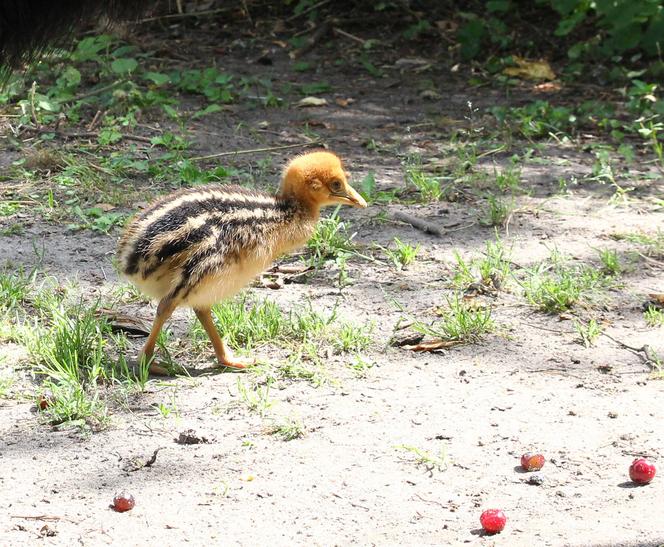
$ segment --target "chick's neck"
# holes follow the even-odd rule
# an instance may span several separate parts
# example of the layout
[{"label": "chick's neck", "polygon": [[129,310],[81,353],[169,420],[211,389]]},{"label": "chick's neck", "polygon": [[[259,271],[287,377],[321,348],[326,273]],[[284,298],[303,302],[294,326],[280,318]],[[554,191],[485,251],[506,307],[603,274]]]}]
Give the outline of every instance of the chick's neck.
[{"label": "chick's neck", "polygon": [[316,221],[319,220],[321,204],[312,199],[307,199],[300,195],[294,192],[283,189],[276,196],[277,199],[289,205],[298,211],[303,216],[311,220]]}]

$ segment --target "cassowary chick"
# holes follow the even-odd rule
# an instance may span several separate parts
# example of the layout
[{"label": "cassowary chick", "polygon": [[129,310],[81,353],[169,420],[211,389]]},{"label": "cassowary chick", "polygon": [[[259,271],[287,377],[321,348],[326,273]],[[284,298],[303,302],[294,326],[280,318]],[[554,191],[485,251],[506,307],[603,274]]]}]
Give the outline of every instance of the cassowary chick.
[{"label": "cassowary chick", "polygon": [[245,368],[245,364],[233,358],[214,325],[210,307],[223,299],[234,295],[268,267],[276,258],[305,244],[313,234],[322,206],[344,204],[365,208],[367,203],[349,184],[340,159],[331,152],[317,151],[298,156],[287,165],[283,175],[280,191],[273,195],[229,185],[210,185],[179,191],[158,200],[131,220],[119,243],[118,255],[121,272],[144,293],[158,301],[156,316],[149,336],[139,358],[150,362],[150,371],[159,374],[167,373],[162,367],[152,362],[157,335],[176,308],[182,306],[192,308],[210,338],[220,365],[236,368]]}]

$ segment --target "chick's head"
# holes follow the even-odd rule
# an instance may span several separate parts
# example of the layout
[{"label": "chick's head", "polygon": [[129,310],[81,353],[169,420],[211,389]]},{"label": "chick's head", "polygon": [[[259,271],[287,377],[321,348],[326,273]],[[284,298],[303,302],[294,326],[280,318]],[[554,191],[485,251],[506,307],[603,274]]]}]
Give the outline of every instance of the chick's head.
[{"label": "chick's head", "polygon": [[367,207],[366,201],[349,184],[340,159],[335,154],[325,151],[317,151],[301,155],[293,159],[287,166],[284,172],[281,191],[282,195],[288,198],[297,200],[315,209],[329,205],[344,204],[363,208]]}]

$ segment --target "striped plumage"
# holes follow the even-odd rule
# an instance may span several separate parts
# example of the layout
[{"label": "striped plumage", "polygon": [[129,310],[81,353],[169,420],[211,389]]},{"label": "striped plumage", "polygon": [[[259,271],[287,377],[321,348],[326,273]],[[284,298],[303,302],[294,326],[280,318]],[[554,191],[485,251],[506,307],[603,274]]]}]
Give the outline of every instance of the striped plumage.
[{"label": "striped plumage", "polygon": [[[314,231],[316,219],[308,211],[287,200],[235,186],[207,186],[175,193],[154,204],[136,218],[130,225],[120,243],[119,256],[122,272],[149,297],[160,298],[169,293],[181,305],[197,307],[235,293],[239,281],[240,288],[262,271],[278,256],[306,242]],[[219,294],[213,296],[201,293],[201,283],[208,285],[212,277],[219,282]]]},{"label": "striped plumage", "polygon": [[[280,192],[276,196],[235,186],[213,185],[183,190],[160,199],[135,217],[128,226],[118,246],[118,256],[121,272],[147,295],[159,301],[155,325],[143,351],[145,358],[152,358],[157,333],[177,306],[192,307],[209,335],[221,364],[239,367],[243,365],[230,358],[212,322],[209,308],[215,303],[236,293],[273,262],[275,258],[304,244],[313,235],[321,206],[342,203],[366,207],[364,200],[349,186],[340,161],[333,153],[320,151],[297,156],[286,168]],[[153,372],[164,372],[158,366],[152,365]]]}]

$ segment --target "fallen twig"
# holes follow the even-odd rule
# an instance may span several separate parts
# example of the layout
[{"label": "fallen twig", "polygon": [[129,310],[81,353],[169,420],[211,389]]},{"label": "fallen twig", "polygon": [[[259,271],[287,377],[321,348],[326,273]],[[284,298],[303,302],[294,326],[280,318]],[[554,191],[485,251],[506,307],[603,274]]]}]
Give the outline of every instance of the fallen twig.
[{"label": "fallen twig", "polygon": [[286,23],[292,21],[302,16],[307,14],[312,11],[323,6],[332,0],[322,0],[317,3],[286,19]]},{"label": "fallen twig", "polygon": [[225,12],[229,12],[237,9],[235,5],[232,7],[221,8],[210,10],[205,10],[186,13],[169,14],[165,15],[149,17],[136,21],[136,24],[140,24],[162,20],[178,19],[190,17],[197,17],[211,15]]},{"label": "fallen twig", "polygon": [[418,230],[441,237],[444,232],[441,228],[421,218],[399,211],[398,211],[393,214],[393,218],[395,219],[409,224]]},{"label": "fallen twig", "polygon": [[302,147],[313,146],[321,146],[321,143],[313,141],[307,141],[309,142],[302,143],[269,147],[222,152],[203,156],[188,158],[189,161],[201,161],[215,158],[222,157],[255,153],[267,152],[285,149]]},{"label": "fallen twig", "polygon": [[347,32],[339,28],[335,27],[333,28],[334,32],[342,36],[350,39],[359,43],[364,46],[365,45],[367,41],[354,35]]},{"label": "fallen twig", "polygon": [[661,361],[660,359],[654,351],[649,345],[644,345],[639,348],[629,345],[619,340],[604,332],[600,333],[613,341],[620,346],[632,352],[642,358],[647,366],[653,369],[657,369]]},{"label": "fallen twig", "polygon": [[71,99],[66,100],[61,102],[74,102],[79,101],[84,99],[110,90],[126,82],[126,80],[117,80],[105,86],[104,86],[93,89],[89,91],[76,96]]}]

